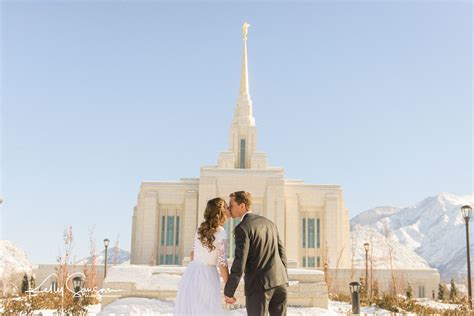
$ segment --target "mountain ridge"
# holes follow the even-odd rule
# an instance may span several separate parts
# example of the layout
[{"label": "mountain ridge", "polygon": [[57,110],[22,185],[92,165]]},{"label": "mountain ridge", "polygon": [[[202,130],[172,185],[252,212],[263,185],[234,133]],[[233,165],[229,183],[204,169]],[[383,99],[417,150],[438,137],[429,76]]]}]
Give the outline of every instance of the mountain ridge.
[{"label": "mountain ridge", "polygon": [[[441,278],[446,281],[453,277],[457,279],[464,278],[467,270],[465,230],[465,223],[460,211],[460,207],[465,204],[471,204],[474,199],[474,194],[458,196],[447,192],[442,192],[433,196],[427,197],[412,205],[405,207],[376,207],[361,213],[351,219],[351,235],[360,230],[373,230],[382,235],[387,231],[391,233],[393,241],[409,249],[418,255],[432,267],[437,268],[440,272]],[[474,240],[474,231],[470,229],[470,239]],[[470,245],[471,251],[474,247]]]}]

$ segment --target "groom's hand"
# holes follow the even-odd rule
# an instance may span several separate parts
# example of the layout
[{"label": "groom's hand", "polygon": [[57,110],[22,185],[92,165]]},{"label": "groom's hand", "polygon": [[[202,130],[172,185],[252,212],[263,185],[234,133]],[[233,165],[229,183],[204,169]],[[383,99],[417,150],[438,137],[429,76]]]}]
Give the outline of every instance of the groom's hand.
[{"label": "groom's hand", "polygon": [[229,297],[225,296],[225,302],[228,304],[235,304],[236,300],[236,298],[234,297],[230,298],[232,297]]}]

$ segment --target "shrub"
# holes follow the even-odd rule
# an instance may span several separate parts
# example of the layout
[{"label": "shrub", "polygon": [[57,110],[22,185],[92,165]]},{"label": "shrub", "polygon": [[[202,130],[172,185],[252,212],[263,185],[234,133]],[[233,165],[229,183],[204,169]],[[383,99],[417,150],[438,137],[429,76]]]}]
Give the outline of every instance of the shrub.
[{"label": "shrub", "polygon": [[90,294],[82,296],[80,300],[74,300],[73,294],[67,291],[66,291],[63,298],[60,292],[51,293],[51,292],[38,293],[30,296],[29,295],[11,296],[5,299],[3,303],[4,313],[6,315],[11,315],[28,314],[35,310],[44,309],[51,309],[59,312],[63,311],[73,315],[88,315],[85,306],[98,303],[98,298],[94,295]]}]

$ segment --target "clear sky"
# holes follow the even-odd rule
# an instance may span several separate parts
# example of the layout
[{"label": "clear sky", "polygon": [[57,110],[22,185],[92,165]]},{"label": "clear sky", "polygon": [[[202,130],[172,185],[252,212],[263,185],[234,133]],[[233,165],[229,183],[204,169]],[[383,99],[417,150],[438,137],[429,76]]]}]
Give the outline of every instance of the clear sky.
[{"label": "clear sky", "polygon": [[183,177],[198,177],[201,165],[216,165],[219,151],[227,150],[227,136],[239,87],[242,46],[241,24],[247,20],[251,25],[248,36],[249,80],[259,138],[257,148],[267,153],[270,165],[284,167],[287,178],[303,179],[308,183],[342,185],[350,216],[379,205],[405,206],[440,192],[473,194],[472,152],[472,4],[468,2],[364,2],[220,3],[214,2],[186,3],[86,1],[60,2],[3,1],[1,5],[1,72],[2,194],[2,239],[9,239],[25,250],[33,262],[55,262],[64,228],[71,224],[75,233],[77,258],[87,255],[88,228],[94,225],[97,241],[107,237],[114,241],[119,234],[121,248],[130,249],[131,215],[142,180],[177,180]]}]

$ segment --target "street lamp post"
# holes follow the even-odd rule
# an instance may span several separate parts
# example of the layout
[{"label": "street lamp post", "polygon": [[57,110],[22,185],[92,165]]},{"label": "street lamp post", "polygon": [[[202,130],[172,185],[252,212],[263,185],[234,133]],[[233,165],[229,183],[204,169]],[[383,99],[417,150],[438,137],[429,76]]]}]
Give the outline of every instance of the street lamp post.
[{"label": "street lamp post", "polygon": [[352,282],[349,284],[351,296],[352,314],[356,314],[356,315],[360,314],[360,283],[358,282]]},{"label": "street lamp post", "polygon": [[365,284],[365,289],[367,297],[369,297],[369,288],[368,283],[368,257],[369,243],[364,243],[366,267],[365,266],[366,271]]},{"label": "street lamp post", "polygon": [[77,276],[78,277],[74,277],[72,281],[73,285],[74,295],[74,299],[77,303],[79,301],[80,297],[80,293],[83,285],[83,281],[81,277]]},{"label": "street lamp post", "polygon": [[468,296],[470,309],[472,310],[472,296],[471,277],[470,256],[470,252],[469,231],[469,222],[471,215],[472,211],[472,207],[469,205],[463,205],[461,208],[461,212],[466,224],[466,237],[467,253],[467,257],[468,289]]},{"label": "street lamp post", "polygon": [[109,239],[104,239],[105,254],[104,271],[104,280],[105,280],[107,272],[107,251],[109,244]]}]

